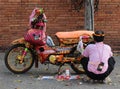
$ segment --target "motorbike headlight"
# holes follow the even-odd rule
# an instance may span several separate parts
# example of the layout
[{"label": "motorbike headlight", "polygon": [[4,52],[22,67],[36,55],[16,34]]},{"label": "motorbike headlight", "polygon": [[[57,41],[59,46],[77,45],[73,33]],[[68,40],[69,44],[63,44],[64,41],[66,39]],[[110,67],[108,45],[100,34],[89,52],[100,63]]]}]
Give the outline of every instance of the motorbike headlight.
[{"label": "motorbike headlight", "polygon": [[56,56],[54,55],[50,55],[49,60],[51,63],[55,64],[56,58]]}]

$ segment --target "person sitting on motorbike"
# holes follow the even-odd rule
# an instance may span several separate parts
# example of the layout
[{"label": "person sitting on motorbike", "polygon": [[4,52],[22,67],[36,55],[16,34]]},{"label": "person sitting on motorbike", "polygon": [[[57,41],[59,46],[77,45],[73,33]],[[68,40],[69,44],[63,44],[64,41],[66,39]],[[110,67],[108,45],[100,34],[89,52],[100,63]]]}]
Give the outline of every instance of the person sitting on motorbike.
[{"label": "person sitting on motorbike", "polygon": [[40,25],[42,28],[40,28],[44,30],[45,33],[46,31],[46,23],[47,21],[46,16],[44,12],[43,8],[35,8],[32,12],[29,18],[29,24],[31,28],[35,28],[38,29]]},{"label": "person sitting on motorbike", "polygon": [[[115,61],[113,57],[113,52],[112,54],[111,47],[108,45],[103,43],[105,34],[104,33],[102,30],[100,30],[96,31],[93,35],[93,39],[94,37],[95,44],[90,44],[86,47],[84,51],[78,60],[80,61],[82,65],[84,70],[85,70],[87,76],[91,79],[95,80],[99,80],[103,81],[109,78],[110,79],[108,76],[109,76],[109,75],[112,71],[114,69]],[[109,82],[111,82],[110,80]]]},{"label": "person sitting on motorbike", "polygon": [[87,35],[83,35],[81,36],[80,36],[78,45],[77,46],[77,51],[81,53],[83,53],[83,52],[86,47],[90,42],[92,38],[91,36]]}]

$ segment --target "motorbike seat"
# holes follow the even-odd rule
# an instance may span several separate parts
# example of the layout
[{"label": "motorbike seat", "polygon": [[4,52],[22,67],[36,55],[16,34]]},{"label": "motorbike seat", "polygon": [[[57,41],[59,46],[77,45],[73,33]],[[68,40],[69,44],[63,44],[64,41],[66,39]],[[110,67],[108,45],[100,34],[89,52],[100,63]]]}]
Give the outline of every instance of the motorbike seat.
[{"label": "motorbike seat", "polygon": [[59,39],[60,45],[60,46],[63,45],[70,45],[73,44],[71,45],[76,44],[79,42],[79,37],[83,35],[87,35],[92,36],[92,34],[95,32],[91,31],[85,30],[78,30],[80,31],[76,31],[62,32],[58,32],[54,35]]}]

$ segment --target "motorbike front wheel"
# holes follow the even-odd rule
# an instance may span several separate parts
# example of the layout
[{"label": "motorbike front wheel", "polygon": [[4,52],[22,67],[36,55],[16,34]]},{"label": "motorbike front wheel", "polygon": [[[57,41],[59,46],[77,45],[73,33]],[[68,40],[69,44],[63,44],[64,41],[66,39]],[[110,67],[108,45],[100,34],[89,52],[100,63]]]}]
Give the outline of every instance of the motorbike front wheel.
[{"label": "motorbike front wheel", "polygon": [[4,59],[6,67],[12,72],[16,74],[21,74],[26,72],[33,66],[34,62],[32,52],[32,50],[28,49],[27,53],[26,54],[22,63],[21,64],[19,58],[22,56],[25,49],[26,48],[24,44],[16,44],[12,46],[7,50],[7,52],[5,54],[5,61]]}]

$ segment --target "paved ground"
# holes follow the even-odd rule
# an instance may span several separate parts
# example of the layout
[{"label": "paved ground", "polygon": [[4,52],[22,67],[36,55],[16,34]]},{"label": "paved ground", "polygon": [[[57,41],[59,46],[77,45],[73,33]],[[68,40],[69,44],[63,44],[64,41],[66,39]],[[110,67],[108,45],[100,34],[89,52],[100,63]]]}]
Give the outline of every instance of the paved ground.
[{"label": "paved ground", "polygon": [[[47,66],[41,65],[40,64],[38,69],[34,68],[34,65],[31,70],[24,74],[19,75],[11,73],[5,66],[4,63],[4,53],[0,53],[0,89],[120,89],[120,68],[119,70],[120,62],[120,56],[115,56],[116,62],[115,69],[110,76],[112,80],[113,81],[111,85],[107,84],[92,83],[88,82],[83,82],[81,79],[77,80],[62,81],[58,81],[54,79],[54,80],[49,79],[47,80],[38,80],[38,78],[39,76],[48,75],[48,76],[51,75],[55,76],[55,74],[53,73],[57,72],[56,66],[50,65],[50,67],[48,71],[47,71],[44,69],[48,67]],[[71,69],[70,71],[72,74],[73,75],[74,73]],[[82,76],[84,75],[79,75]],[[81,83],[83,84],[80,84]]]}]

